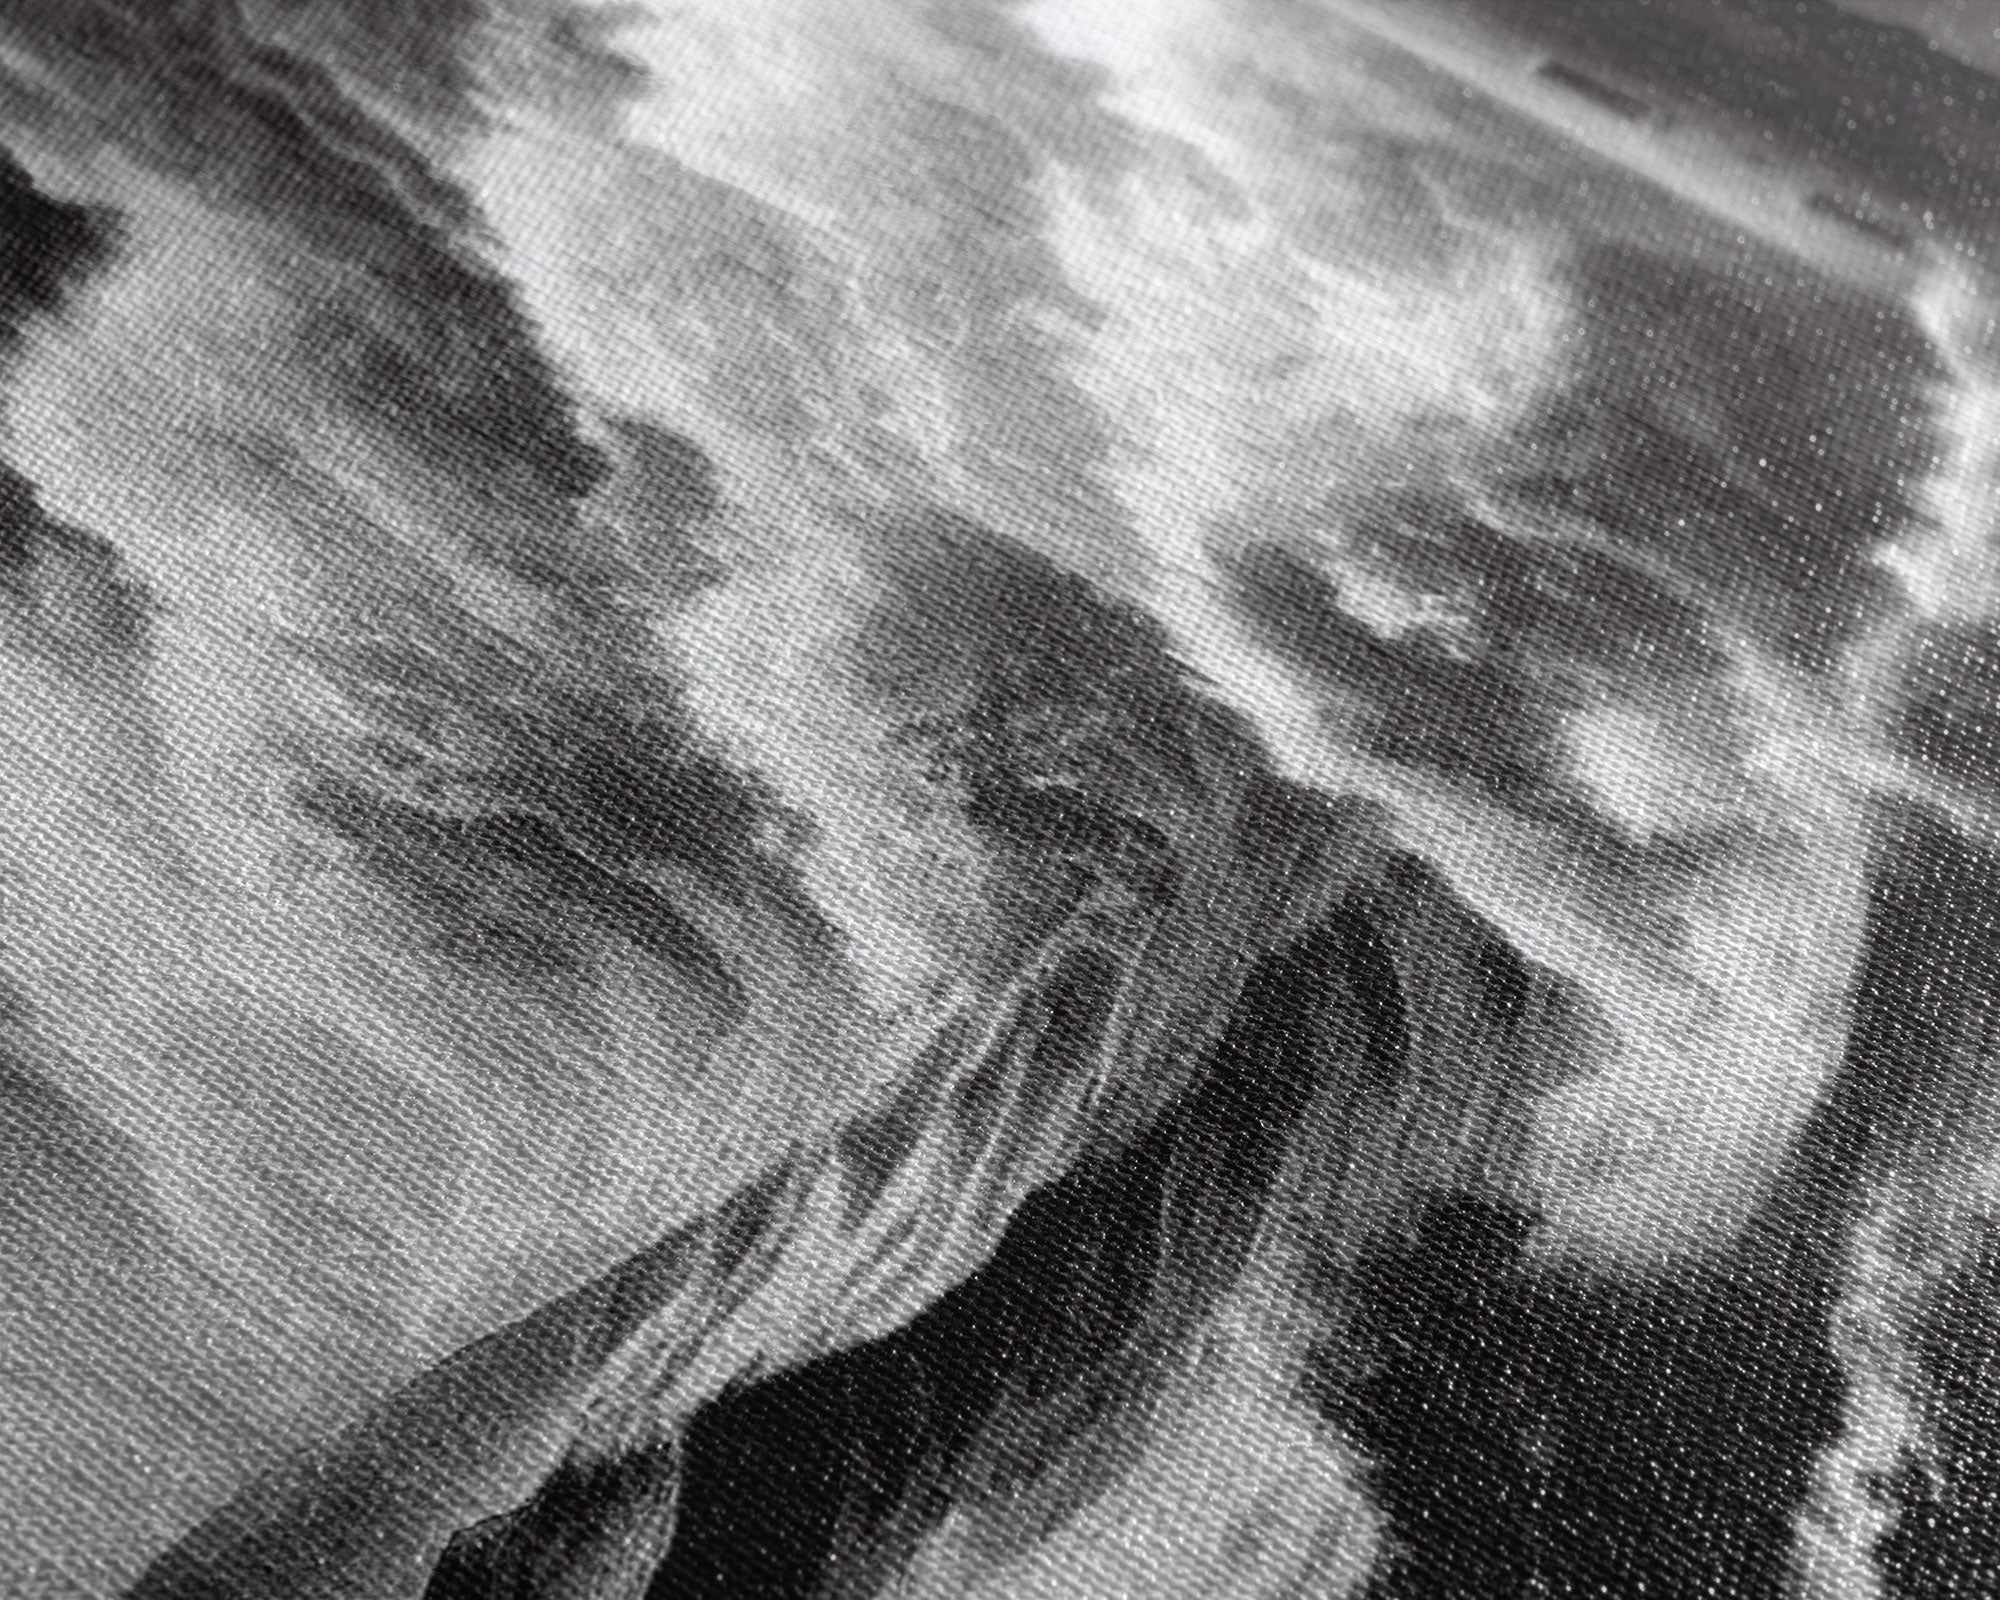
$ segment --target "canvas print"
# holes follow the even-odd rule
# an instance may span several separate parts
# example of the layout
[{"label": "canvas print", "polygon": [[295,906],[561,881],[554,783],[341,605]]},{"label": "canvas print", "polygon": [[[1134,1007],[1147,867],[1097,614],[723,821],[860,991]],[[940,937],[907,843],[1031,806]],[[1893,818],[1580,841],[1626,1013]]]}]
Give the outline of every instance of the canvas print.
[{"label": "canvas print", "polygon": [[1972,0],[6,0],[0,19],[0,1586],[7,1600],[1655,1600],[1974,1600],[2000,1585],[2000,6]]}]

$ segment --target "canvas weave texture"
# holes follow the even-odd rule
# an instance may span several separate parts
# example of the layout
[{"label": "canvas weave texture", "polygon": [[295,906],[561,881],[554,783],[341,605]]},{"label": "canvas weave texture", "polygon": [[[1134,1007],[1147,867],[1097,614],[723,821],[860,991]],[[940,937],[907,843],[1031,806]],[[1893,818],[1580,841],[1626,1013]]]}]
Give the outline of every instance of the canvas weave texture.
[{"label": "canvas weave texture", "polygon": [[2000,1600],[2000,0],[0,0],[0,1600]]}]

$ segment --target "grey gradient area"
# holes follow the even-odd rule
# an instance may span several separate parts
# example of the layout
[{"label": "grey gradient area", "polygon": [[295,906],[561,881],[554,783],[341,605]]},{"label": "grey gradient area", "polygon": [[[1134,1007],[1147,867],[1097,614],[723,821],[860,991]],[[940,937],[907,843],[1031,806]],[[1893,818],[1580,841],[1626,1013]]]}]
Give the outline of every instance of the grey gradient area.
[{"label": "grey gradient area", "polygon": [[1993,1053],[2000,366],[1992,188],[2000,182],[2000,18],[1965,4],[1581,0],[639,0],[25,0],[0,28],[0,1594],[31,1600],[638,1600],[642,1597],[1429,1597],[1643,1593],[1871,1600],[2000,1590]]}]

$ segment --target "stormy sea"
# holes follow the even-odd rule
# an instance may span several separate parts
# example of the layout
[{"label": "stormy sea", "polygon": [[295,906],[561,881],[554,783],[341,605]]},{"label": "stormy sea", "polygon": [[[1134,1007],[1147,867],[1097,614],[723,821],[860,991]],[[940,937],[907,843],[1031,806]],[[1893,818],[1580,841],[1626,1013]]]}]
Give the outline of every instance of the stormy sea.
[{"label": "stormy sea", "polygon": [[2000,6],[1892,0],[8,0],[0,17],[0,1585],[8,1600],[1470,1600],[1602,1596],[1893,1600],[2000,1593]]}]

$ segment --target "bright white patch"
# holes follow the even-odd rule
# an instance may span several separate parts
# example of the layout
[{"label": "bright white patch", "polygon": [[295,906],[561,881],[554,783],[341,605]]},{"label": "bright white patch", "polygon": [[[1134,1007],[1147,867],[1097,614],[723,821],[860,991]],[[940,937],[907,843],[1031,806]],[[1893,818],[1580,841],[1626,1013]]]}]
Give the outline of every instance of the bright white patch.
[{"label": "bright white patch", "polygon": [[1915,294],[1912,308],[1950,375],[1932,396],[1944,450],[1919,488],[1918,502],[1928,527],[1887,547],[1880,559],[1898,576],[1920,615],[1937,620],[1989,620],[2000,603],[2000,319],[1996,319],[1990,285],[1972,282],[1964,268],[1940,265]]},{"label": "bright white patch", "polygon": [[1873,1600],[1888,1593],[1874,1555],[1877,1546],[1898,1524],[1898,1510],[1890,1489],[1909,1472],[1923,1469],[1928,1448],[1920,1405],[1926,1386],[1917,1353],[1910,1347],[1909,1330],[1938,1269],[1909,1259],[1910,1220],[1893,1194],[1880,1196],[1849,1241],[1846,1281],[1832,1317],[1831,1342],[1845,1379],[1841,1436],[1817,1458],[1807,1499],[1795,1519],[1793,1573],[1801,1600]]}]

